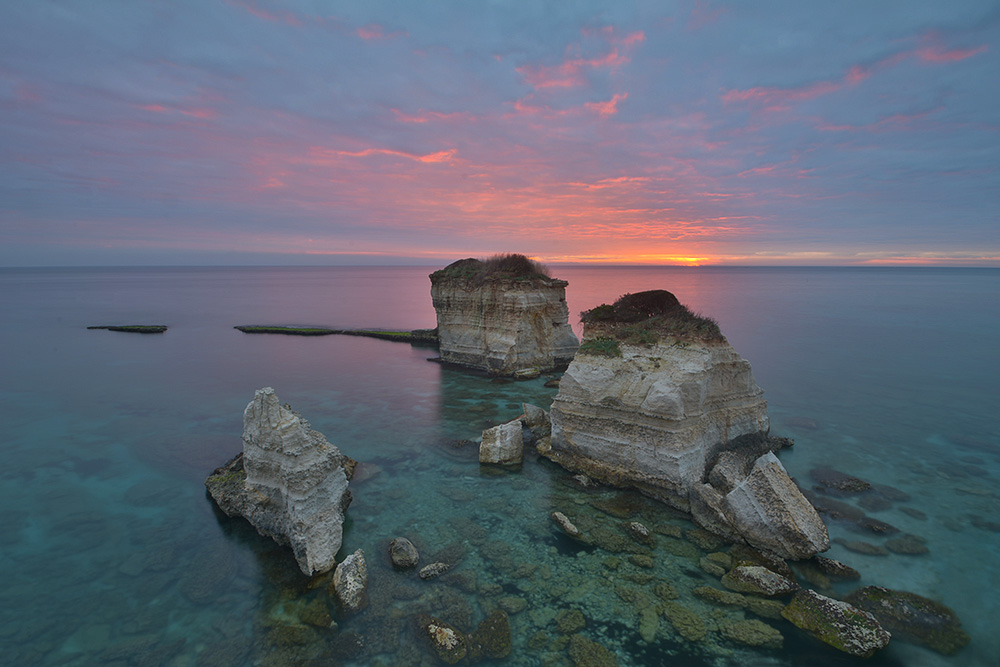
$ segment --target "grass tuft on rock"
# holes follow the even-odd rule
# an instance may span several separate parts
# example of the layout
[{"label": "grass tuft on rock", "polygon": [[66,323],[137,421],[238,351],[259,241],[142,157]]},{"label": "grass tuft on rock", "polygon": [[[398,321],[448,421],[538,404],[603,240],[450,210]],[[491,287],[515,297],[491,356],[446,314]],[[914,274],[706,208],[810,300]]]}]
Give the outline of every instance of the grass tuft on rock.
[{"label": "grass tuft on rock", "polygon": [[[612,304],[602,304],[581,314],[581,319],[590,331],[596,334],[595,339],[612,339],[632,345],[651,345],[666,337],[672,337],[680,340],[725,341],[717,322],[712,318],[694,313],[678,301],[673,294],[665,290],[652,290],[643,292],[625,294]],[[580,348],[587,344],[586,339]]]},{"label": "grass tuft on rock", "polygon": [[544,265],[521,254],[511,253],[495,254],[484,260],[470,258],[459,260],[430,275],[432,283],[450,279],[465,280],[477,286],[493,280],[511,280],[527,282],[551,279],[548,269]]}]

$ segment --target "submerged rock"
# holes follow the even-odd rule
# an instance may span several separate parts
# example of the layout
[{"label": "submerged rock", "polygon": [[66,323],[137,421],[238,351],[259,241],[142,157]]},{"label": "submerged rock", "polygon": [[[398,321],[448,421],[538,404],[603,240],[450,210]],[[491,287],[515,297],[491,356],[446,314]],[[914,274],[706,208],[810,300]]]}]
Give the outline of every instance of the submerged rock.
[{"label": "submerged rock", "polygon": [[437,327],[442,361],[485,370],[498,375],[514,376],[554,369],[569,363],[578,348],[578,342],[568,322],[569,314],[565,296],[566,281],[551,278],[539,272],[541,268],[520,254],[480,261],[475,259],[460,260],[431,275],[431,295],[437,318]]},{"label": "submerged rock", "polygon": [[850,594],[847,599],[853,605],[872,614],[894,637],[926,646],[947,656],[956,653],[969,643],[970,637],[961,627],[961,622],[952,610],[939,602],[908,592],[898,591],[876,586],[867,586]]},{"label": "submerged rock", "polygon": [[355,613],[363,609],[367,602],[367,591],[368,575],[363,550],[359,549],[347,557],[335,569],[331,586],[342,609],[347,613]]},{"label": "submerged rock", "polygon": [[218,506],[229,516],[243,516],[262,534],[291,546],[300,569],[307,575],[326,572],[336,565],[335,557],[341,546],[344,514],[351,500],[346,469],[353,462],[288,406],[280,402],[271,387],[258,390],[244,412],[243,454],[213,473],[206,481],[206,486]]},{"label": "submerged rock", "polygon": [[523,445],[522,424],[520,418],[483,431],[479,452],[480,463],[509,465],[521,464],[523,456]]},{"label": "submerged rock", "polygon": [[507,657],[512,651],[512,639],[510,622],[507,612],[497,609],[488,615],[468,638],[469,652],[470,661],[480,656],[490,659],[499,659]]},{"label": "submerged rock", "polygon": [[783,618],[835,648],[855,656],[867,658],[888,644],[891,636],[879,623],[872,614],[857,608],[846,602],[823,596],[807,588],[798,592],[782,613]]},{"label": "submerged rock", "polygon": [[407,569],[415,567],[419,561],[419,554],[416,548],[411,541],[404,537],[396,537],[389,543],[389,552],[391,561],[394,567],[398,569]]},{"label": "submerged rock", "polygon": [[783,644],[783,637],[780,631],[761,621],[755,620],[744,620],[720,624],[719,630],[723,637],[733,642],[750,646],[772,649],[780,649]]},{"label": "submerged rock", "polygon": [[565,533],[570,536],[575,538],[581,535],[580,530],[561,512],[555,511],[550,514],[550,517],[555,524]]},{"label": "submerged rock", "polygon": [[551,444],[538,452],[569,469],[613,485],[630,486],[691,514],[699,525],[731,541],[745,542],[789,558],[807,558],[829,547],[829,536],[821,519],[771,452],[789,442],[768,436],[769,424],[763,392],[753,379],[750,364],[736,353],[711,321],[691,314],[668,292],[658,291],[626,295],[613,306],[601,306],[585,313],[584,343],[563,377],[551,410],[552,434]]},{"label": "submerged rock", "polygon": [[617,659],[612,651],[580,634],[571,636],[569,643],[569,654],[574,667],[617,667],[618,663]]},{"label": "submerged rock", "polygon": [[444,662],[448,664],[454,664],[466,657],[468,651],[466,637],[462,632],[453,626],[436,618],[424,615],[418,618],[418,623],[433,652]]},{"label": "submerged rock", "polygon": [[420,579],[427,580],[438,576],[446,572],[450,569],[450,565],[443,562],[436,562],[427,565],[420,570],[418,574]]}]

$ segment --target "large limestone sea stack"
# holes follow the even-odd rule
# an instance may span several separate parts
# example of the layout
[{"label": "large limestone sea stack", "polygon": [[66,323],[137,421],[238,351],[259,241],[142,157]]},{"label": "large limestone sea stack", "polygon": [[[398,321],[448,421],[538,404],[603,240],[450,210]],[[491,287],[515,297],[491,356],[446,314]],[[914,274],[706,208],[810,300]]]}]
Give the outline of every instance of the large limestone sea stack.
[{"label": "large limestone sea stack", "polygon": [[483,261],[475,259],[460,260],[430,275],[432,300],[436,312],[441,361],[488,371],[492,374],[508,376],[541,372],[564,366],[571,361],[579,344],[569,324],[565,290],[567,282],[549,277],[542,266],[521,255],[499,255]]},{"label": "large limestone sea stack", "polygon": [[565,467],[611,484],[631,487],[692,514],[697,523],[722,536],[795,559],[807,558],[830,547],[824,523],[787,474],[773,453],[788,441],[769,437],[769,424],[763,392],[753,379],[750,364],[736,353],[713,320],[692,314],[669,292],[658,290],[624,296],[612,305],[603,305],[584,313],[584,339],[575,358],[564,375],[551,409],[552,431],[551,446],[539,451]]},{"label": "large limestone sea stack", "polygon": [[300,569],[307,575],[326,572],[337,566],[335,557],[341,546],[344,514],[351,500],[348,484],[349,474],[355,464],[287,405],[280,402],[271,386],[258,390],[244,412],[243,453],[213,473],[206,481],[206,486],[219,507],[229,516],[243,516],[263,535],[271,537],[280,544],[290,544]]}]

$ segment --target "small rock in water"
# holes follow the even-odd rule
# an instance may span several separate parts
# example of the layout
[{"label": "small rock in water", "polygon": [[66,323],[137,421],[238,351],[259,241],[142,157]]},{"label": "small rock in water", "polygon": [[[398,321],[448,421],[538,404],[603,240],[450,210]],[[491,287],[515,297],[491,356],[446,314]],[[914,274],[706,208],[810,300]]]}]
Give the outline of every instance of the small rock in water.
[{"label": "small rock in water", "polygon": [[627,524],[627,529],[630,535],[639,542],[645,544],[649,544],[652,540],[652,536],[648,528],[639,522],[632,521]]},{"label": "small rock in water", "polygon": [[929,553],[929,549],[926,545],[924,539],[918,536],[910,534],[905,534],[897,538],[891,539],[886,541],[885,546],[888,550],[894,553],[908,555],[921,555]]},{"label": "small rock in water", "polygon": [[891,509],[893,505],[892,501],[880,495],[874,494],[871,495],[867,495],[858,500],[858,505],[866,510],[876,512]]},{"label": "small rock in water", "polygon": [[555,619],[557,632],[561,634],[573,634],[578,632],[586,627],[586,620],[582,612],[578,609],[564,609],[557,614]]},{"label": "small rock in water", "polygon": [[563,532],[572,537],[580,537],[580,530],[562,513],[557,511],[551,513],[550,517],[560,528]]},{"label": "small rock in water", "polygon": [[363,550],[359,549],[339,563],[334,572],[332,583],[335,595],[343,610],[348,613],[354,613],[361,610],[368,600],[366,595],[368,578],[366,565]]},{"label": "small rock in water", "polygon": [[734,568],[722,578],[722,584],[731,590],[743,593],[749,593],[762,595],[766,597],[777,597],[789,595],[801,588],[794,581],[773,572],[761,566],[748,566],[742,565]]},{"label": "small rock in water", "polygon": [[921,520],[927,520],[927,514],[922,511],[918,509],[906,506],[902,506],[897,508],[902,512],[916,519]]},{"label": "small rock in water", "polygon": [[418,622],[434,653],[444,662],[448,664],[454,664],[463,659],[467,654],[467,642],[463,633],[449,624],[431,616],[422,616],[418,618]]},{"label": "small rock in water", "polygon": [[887,535],[899,532],[899,529],[885,522],[870,517],[866,517],[853,524],[859,529],[881,535]]},{"label": "small rock in water", "polygon": [[850,551],[867,555],[886,556],[890,553],[887,549],[881,546],[858,540],[846,540],[838,538],[833,541],[843,546]]},{"label": "small rock in water", "polygon": [[911,496],[904,491],[888,485],[878,484],[873,485],[873,489],[881,495],[889,500],[896,502],[907,502],[911,500]]},{"label": "small rock in water", "polygon": [[720,625],[720,633],[727,639],[734,642],[754,647],[761,647],[771,649],[780,649],[783,644],[783,637],[779,630],[759,620],[743,620]]},{"label": "small rock in water", "polygon": [[472,634],[467,638],[470,651],[470,663],[474,655],[492,659],[499,659],[507,657],[511,653],[512,645],[511,628],[508,613],[498,608],[490,613]]},{"label": "small rock in water", "polygon": [[944,655],[953,655],[969,643],[970,639],[961,626],[961,622],[951,609],[940,603],[913,593],[892,590],[876,586],[867,586],[852,593],[847,599],[853,605],[872,614],[896,638],[924,645]]},{"label": "small rock in water", "polygon": [[823,596],[808,589],[798,592],[782,613],[783,617],[795,625],[835,648],[855,656],[867,658],[889,643],[890,636],[870,613],[857,609],[849,603]]},{"label": "small rock in water", "polygon": [[426,566],[419,571],[418,575],[421,579],[426,580],[433,578],[442,574],[450,569],[450,565],[442,562],[435,562]]},{"label": "small rock in water", "polygon": [[828,576],[839,579],[848,580],[855,580],[860,579],[860,573],[853,568],[839,561],[818,555],[812,558],[812,563],[822,572]]},{"label": "small rock in water", "polygon": [[416,548],[411,541],[404,537],[397,537],[390,542],[389,549],[390,557],[394,567],[398,569],[408,569],[416,566],[419,561],[419,554]]},{"label": "small rock in water", "polygon": [[821,467],[810,470],[810,475],[823,489],[846,494],[860,493],[871,489],[871,483],[828,467]]}]

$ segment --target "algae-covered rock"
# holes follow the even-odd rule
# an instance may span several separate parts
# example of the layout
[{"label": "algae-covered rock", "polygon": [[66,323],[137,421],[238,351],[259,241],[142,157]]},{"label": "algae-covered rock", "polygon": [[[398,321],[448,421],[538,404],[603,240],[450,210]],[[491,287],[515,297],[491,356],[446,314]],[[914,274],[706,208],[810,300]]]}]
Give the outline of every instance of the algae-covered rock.
[{"label": "algae-covered rock", "polygon": [[758,594],[767,597],[779,597],[792,594],[800,588],[798,584],[761,566],[750,566],[742,565],[734,568],[722,578],[722,584],[729,589],[742,593]]},{"label": "algae-covered rock", "polygon": [[716,605],[743,608],[747,607],[747,601],[746,597],[738,593],[720,590],[709,586],[700,586],[693,589],[692,592],[696,597]]},{"label": "algae-covered rock", "polygon": [[850,594],[847,599],[853,605],[872,614],[893,636],[913,643],[922,644],[944,655],[953,655],[969,643],[971,637],[961,628],[961,622],[953,610],[938,602],[913,593],[898,591],[876,586],[867,586]]},{"label": "algae-covered rock", "polygon": [[734,642],[754,647],[773,649],[780,649],[783,644],[783,636],[780,631],[761,621],[755,620],[743,620],[721,624],[719,628],[720,633],[727,639]]},{"label": "algae-covered rock", "polygon": [[450,565],[443,562],[436,562],[427,565],[420,570],[418,574],[419,577],[424,580],[431,579],[440,575],[446,572],[450,569]]},{"label": "algae-covered rock", "polygon": [[891,636],[879,623],[873,615],[848,603],[823,596],[808,589],[798,592],[782,613],[784,618],[824,642],[840,650],[859,657],[869,657],[888,644]]},{"label": "algae-covered rock", "polygon": [[618,663],[617,659],[613,653],[605,647],[579,634],[575,634],[570,638],[569,647],[569,655],[575,667],[617,667]]},{"label": "algae-covered rock", "polygon": [[504,658],[510,654],[512,647],[511,628],[509,618],[505,611],[498,609],[489,614],[468,638],[470,658],[474,655],[494,659]]},{"label": "algae-covered rock", "polygon": [[829,577],[844,580],[855,580],[860,579],[861,575],[857,570],[839,561],[816,555],[810,562],[816,566],[819,570]]},{"label": "algae-covered rock", "polygon": [[573,634],[578,632],[586,627],[586,620],[582,612],[578,609],[564,609],[558,613],[555,619],[557,631],[561,634]]},{"label": "algae-covered rock", "polygon": [[794,579],[795,575],[792,569],[784,559],[773,553],[763,550],[756,549],[747,545],[738,544],[733,546],[729,552],[732,562],[732,566],[743,565],[759,565],[788,579]]},{"label": "algae-covered rock", "polygon": [[417,619],[422,632],[428,641],[433,652],[444,662],[448,664],[454,664],[463,659],[468,654],[467,641],[463,633],[451,625],[431,616],[422,615]]},{"label": "algae-covered rock", "polygon": [[657,609],[652,606],[647,606],[640,611],[639,618],[639,633],[643,640],[650,644],[655,640],[659,624],[659,614]]},{"label": "algae-covered rock", "polygon": [[673,600],[678,598],[679,594],[675,588],[668,582],[659,582],[653,589],[656,596],[663,600]]},{"label": "algae-covered rock", "polygon": [[757,596],[746,596],[747,606],[748,611],[760,617],[776,620],[781,619],[785,604],[777,600],[755,597]]},{"label": "algae-covered rock", "polygon": [[698,642],[704,640],[707,634],[707,629],[704,622],[696,613],[676,602],[668,601],[664,604],[664,615],[678,633],[686,640],[690,642]]},{"label": "algae-covered rock", "polygon": [[650,530],[644,524],[634,521],[627,523],[626,528],[630,535],[639,542],[643,544],[650,544],[653,540]]},{"label": "algae-covered rock", "polygon": [[706,573],[715,577],[721,577],[725,575],[727,571],[725,567],[712,560],[707,557],[702,557],[699,561],[699,568]]},{"label": "algae-covered rock", "polygon": [[629,556],[629,561],[636,566],[644,568],[653,568],[655,564],[653,557],[645,554],[634,554]]}]

